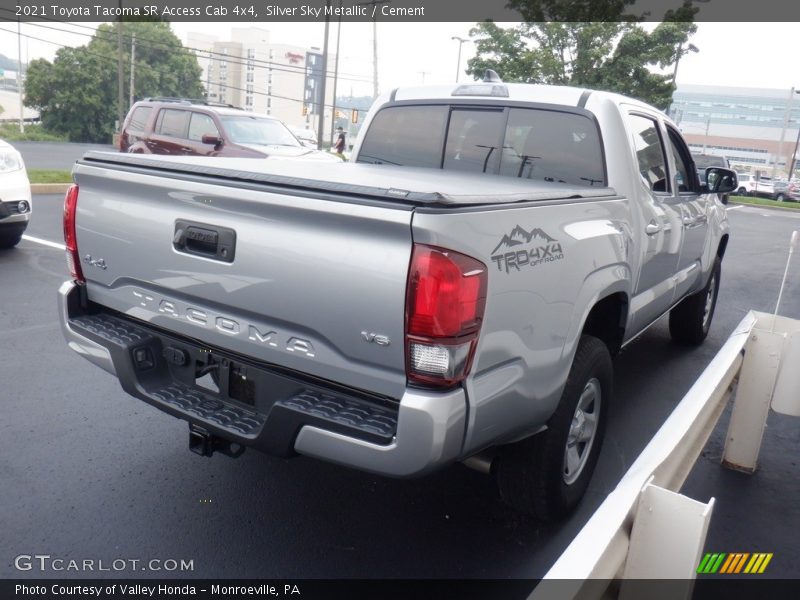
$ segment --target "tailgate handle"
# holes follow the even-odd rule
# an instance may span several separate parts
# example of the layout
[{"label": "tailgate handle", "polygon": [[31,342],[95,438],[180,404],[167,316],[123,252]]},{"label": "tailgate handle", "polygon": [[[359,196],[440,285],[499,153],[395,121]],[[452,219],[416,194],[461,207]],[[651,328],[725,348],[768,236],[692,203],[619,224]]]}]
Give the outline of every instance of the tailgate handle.
[{"label": "tailgate handle", "polygon": [[204,257],[214,260],[231,263],[235,256],[236,234],[233,229],[206,224],[181,220],[177,220],[175,224],[175,232],[173,238],[173,246],[177,252]]}]

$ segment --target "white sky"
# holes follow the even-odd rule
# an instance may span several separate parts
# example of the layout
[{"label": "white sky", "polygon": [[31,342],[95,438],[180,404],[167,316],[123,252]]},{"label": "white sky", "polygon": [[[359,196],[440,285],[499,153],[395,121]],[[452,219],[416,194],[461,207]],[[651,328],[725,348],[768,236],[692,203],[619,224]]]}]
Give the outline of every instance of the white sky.
[{"label": "white sky", "polygon": [[[681,59],[677,80],[679,84],[698,84],[787,89],[800,86],[800,27],[798,23],[699,23],[697,33],[689,40],[701,51],[688,54]],[[424,83],[449,83],[455,79],[458,45],[451,36],[467,37],[473,23],[377,23],[380,90],[406,85]],[[339,95],[353,94],[364,95],[372,93],[372,23],[346,23],[341,28],[340,72],[369,82],[358,83],[340,79]],[[323,23],[183,23],[173,23],[174,32],[185,42],[187,33],[194,31],[215,35],[222,39],[229,39],[231,27],[256,26],[270,31],[272,42],[322,47]],[[91,33],[85,26],[96,27],[97,23],[44,23],[58,30],[46,29],[34,23],[21,23],[22,33],[65,45],[82,45],[89,41],[89,37],[65,32]],[[59,46],[22,37],[22,60],[41,57],[52,59]],[[12,58],[17,58],[16,23],[0,23],[0,53]],[[474,53],[474,44],[464,43],[462,52],[460,78],[466,80],[463,71],[467,61]],[[337,26],[332,22],[330,32],[330,49],[334,52]]]}]

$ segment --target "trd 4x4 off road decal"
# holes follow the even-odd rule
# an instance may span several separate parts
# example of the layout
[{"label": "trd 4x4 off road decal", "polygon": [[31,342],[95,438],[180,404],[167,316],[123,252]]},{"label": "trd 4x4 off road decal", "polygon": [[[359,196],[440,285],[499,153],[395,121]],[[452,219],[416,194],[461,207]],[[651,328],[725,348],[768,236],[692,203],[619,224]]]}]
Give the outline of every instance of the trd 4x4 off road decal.
[{"label": "trd 4x4 off road decal", "polygon": [[491,260],[497,265],[498,270],[508,273],[512,270],[519,271],[527,267],[535,267],[541,264],[563,259],[563,253],[561,245],[558,241],[539,228],[535,228],[529,232],[517,224],[509,234],[505,234],[492,252]]}]

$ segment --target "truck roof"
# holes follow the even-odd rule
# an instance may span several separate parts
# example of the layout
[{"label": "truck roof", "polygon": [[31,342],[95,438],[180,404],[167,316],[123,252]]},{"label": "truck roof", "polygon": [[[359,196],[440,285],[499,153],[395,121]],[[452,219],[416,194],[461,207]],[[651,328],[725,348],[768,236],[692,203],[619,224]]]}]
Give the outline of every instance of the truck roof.
[{"label": "truck roof", "polygon": [[456,84],[413,86],[398,88],[384,95],[381,103],[396,101],[419,100],[452,100],[493,97],[479,93],[469,94],[470,87],[477,91],[495,86],[501,86],[507,90],[508,96],[501,97],[493,96],[499,101],[528,102],[573,106],[580,106],[582,97],[590,97],[606,99],[616,105],[624,103],[654,110],[659,110],[643,102],[615,93],[578,87],[537,84],[485,82],[477,81],[468,83]]}]

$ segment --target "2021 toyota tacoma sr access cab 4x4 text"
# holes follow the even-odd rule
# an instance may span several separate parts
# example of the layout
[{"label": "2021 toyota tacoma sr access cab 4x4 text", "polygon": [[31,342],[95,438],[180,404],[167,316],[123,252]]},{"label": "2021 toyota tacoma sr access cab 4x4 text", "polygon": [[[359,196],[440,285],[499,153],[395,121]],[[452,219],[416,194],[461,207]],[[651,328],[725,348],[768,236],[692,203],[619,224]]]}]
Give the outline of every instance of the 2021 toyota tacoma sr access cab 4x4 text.
[{"label": "2021 toyota tacoma sr access cab 4x4 text", "polygon": [[574,508],[585,490],[600,451],[612,390],[612,355],[669,310],[672,337],[688,344],[702,343],[711,324],[728,236],[727,214],[718,196],[737,188],[735,172],[712,167],[700,182],[688,148],[675,125],[658,110],[626,97],[589,90],[491,82],[398,89],[379,97],[368,115],[350,163],[317,164],[232,158],[146,157],[106,153],[87,153],[74,168],[74,183],[65,200],[65,237],[72,278],[59,289],[64,333],[72,349],[117,377],[126,392],[190,424],[190,447],[197,452],[237,454],[247,446],[286,457],[297,453],[388,476],[411,477],[460,460],[490,469],[507,503],[543,518],[558,518]]}]

